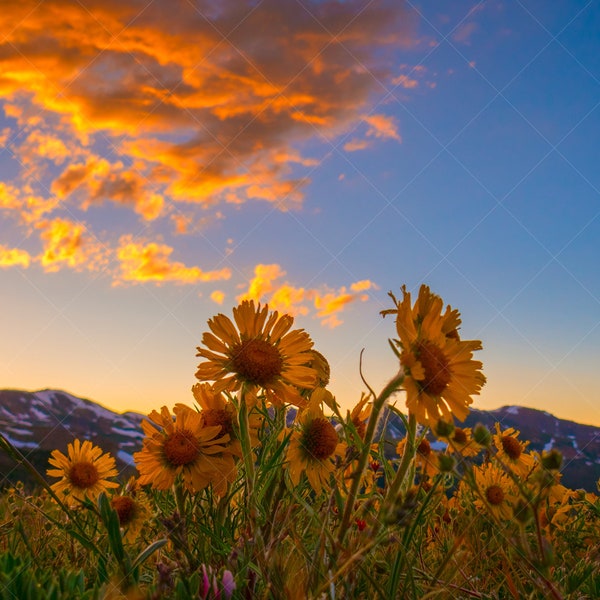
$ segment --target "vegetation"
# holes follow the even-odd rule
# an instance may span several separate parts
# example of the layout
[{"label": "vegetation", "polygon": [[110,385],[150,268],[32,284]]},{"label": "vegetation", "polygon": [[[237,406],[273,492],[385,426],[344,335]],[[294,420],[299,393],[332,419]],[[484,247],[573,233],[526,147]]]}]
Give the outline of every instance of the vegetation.
[{"label": "vegetation", "polygon": [[[379,394],[368,388],[353,409],[344,415],[328,388],[328,361],[314,349],[307,332],[292,329],[293,319],[245,301],[233,310],[233,321],[221,313],[209,321],[197,354],[202,358],[192,392],[195,406],[178,405],[151,412],[144,424],[144,446],[135,456],[139,476],[119,483],[113,457],[84,439],[53,452],[46,471],[56,482],[50,485],[6,438],[0,437],[0,448],[36,477],[40,485],[34,493],[19,484],[0,497],[0,597],[10,599],[315,598],[490,598],[600,598],[600,500],[597,495],[565,488],[560,482],[560,453],[531,453],[515,429],[460,428],[454,421],[466,418],[472,398],[485,383],[481,364],[472,357],[482,344],[460,339],[460,315],[423,285],[414,303],[404,287],[400,301],[391,294],[397,337],[389,342],[398,359],[399,370]],[[407,436],[392,448],[381,434],[390,411],[401,416]],[[406,412],[395,405],[398,397],[406,399]],[[431,445],[426,433],[433,432],[438,442]]]}]

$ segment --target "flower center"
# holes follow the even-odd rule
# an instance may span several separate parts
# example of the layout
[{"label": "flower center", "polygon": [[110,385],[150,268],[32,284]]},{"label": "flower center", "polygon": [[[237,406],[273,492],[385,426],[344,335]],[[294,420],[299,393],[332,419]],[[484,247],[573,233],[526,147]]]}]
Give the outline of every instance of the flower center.
[{"label": "flower center", "polygon": [[487,488],[485,493],[487,501],[493,506],[497,506],[503,502],[505,495],[502,489],[499,485],[494,484]]},{"label": "flower center", "polygon": [[453,441],[459,444],[466,444],[467,440],[467,436],[466,432],[462,429],[460,428],[456,428],[454,432]]},{"label": "flower center", "polygon": [[89,488],[95,485],[100,479],[98,471],[95,465],[89,462],[76,462],[72,464],[69,473],[69,482],[75,487],[83,489]]},{"label": "flower center", "polygon": [[310,457],[319,460],[323,460],[331,456],[334,452],[338,443],[338,436],[332,424],[325,417],[318,417],[309,422],[304,428],[301,439],[301,445]]},{"label": "flower center", "polygon": [[430,455],[431,453],[431,447],[430,443],[427,439],[423,439],[419,444],[417,447],[417,453],[422,456],[426,457]]},{"label": "flower center", "polygon": [[518,440],[511,436],[502,436],[501,439],[502,448],[509,458],[513,460],[517,460],[520,456],[522,452],[521,445]]},{"label": "flower center", "polygon": [[251,383],[257,384],[263,387],[271,382],[276,377],[281,374],[283,364],[283,360],[277,348],[270,343],[262,339],[252,338],[254,339],[245,340],[233,348],[231,353],[233,366],[234,370],[243,378],[247,381]]},{"label": "flower center", "polygon": [[164,443],[163,448],[164,457],[171,467],[176,467],[189,464],[195,461],[200,453],[197,441],[191,431],[186,429],[182,429],[174,432],[168,436]]},{"label": "flower center", "polygon": [[233,437],[233,422],[231,414],[225,409],[206,409],[201,412],[204,417],[204,422],[206,426],[221,426],[221,434],[223,435],[228,434]]},{"label": "flower center", "polygon": [[111,501],[111,505],[118,515],[119,523],[123,526],[129,524],[134,518],[136,510],[136,503],[130,496],[116,496]]},{"label": "flower center", "polygon": [[423,368],[425,375],[424,379],[419,382],[422,391],[434,396],[439,396],[445,389],[451,380],[451,375],[448,359],[441,348],[434,344],[426,341],[418,344],[417,353],[418,358]]}]

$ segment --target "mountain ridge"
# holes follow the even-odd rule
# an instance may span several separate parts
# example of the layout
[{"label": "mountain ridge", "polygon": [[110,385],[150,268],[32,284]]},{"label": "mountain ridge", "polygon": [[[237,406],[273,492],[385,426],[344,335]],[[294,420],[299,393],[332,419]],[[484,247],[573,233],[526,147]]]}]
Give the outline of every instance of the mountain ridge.
[{"label": "mountain ridge", "polygon": [[[15,389],[0,389],[0,431],[43,475],[48,465],[47,460],[52,450],[58,449],[65,453],[67,444],[76,438],[87,439],[115,457],[120,474],[125,478],[136,473],[132,454],[141,448],[144,435],[140,424],[147,416],[132,410],[120,413],[104,407],[96,402],[62,390],[48,388],[37,391],[26,391]],[[555,448],[563,454],[563,483],[570,488],[597,492],[596,482],[600,479],[600,428],[559,418],[546,411],[513,405],[509,405],[493,410],[472,409],[462,426],[469,428],[480,422],[493,432],[496,421],[505,429],[511,427],[519,430],[521,440],[530,442],[528,449],[539,452]],[[0,488],[28,477],[27,471],[0,451]],[[386,425],[386,436],[392,441],[400,439],[405,432],[399,416],[390,413]]]}]

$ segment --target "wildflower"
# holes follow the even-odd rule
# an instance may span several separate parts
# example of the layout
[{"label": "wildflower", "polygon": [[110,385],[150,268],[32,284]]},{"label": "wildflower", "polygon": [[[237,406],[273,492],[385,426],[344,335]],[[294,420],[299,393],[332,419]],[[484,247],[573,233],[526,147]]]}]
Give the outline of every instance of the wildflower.
[{"label": "wildflower", "polygon": [[[221,426],[221,435],[228,435],[230,439],[225,445],[226,449],[236,457],[242,458],[242,448],[238,437],[237,424],[237,408],[219,392],[215,391],[214,387],[207,383],[199,383],[192,386],[192,392],[200,407],[205,426]],[[258,430],[262,419],[252,412],[249,416],[251,447],[258,447]]]},{"label": "wildflower", "polygon": [[529,442],[522,442],[518,440],[519,432],[513,428],[511,428],[501,431],[499,422],[495,424],[496,433],[493,437],[493,442],[497,449],[497,457],[501,463],[512,470],[516,474],[525,477],[529,474],[534,465],[534,456],[524,451]]},{"label": "wildflower", "polygon": [[[420,469],[421,473],[426,476],[432,477],[439,472],[438,454],[432,450],[430,442],[425,438],[418,440],[416,451],[415,462],[417,469]],[[405,437],[397,443],[396,452],[401,457],[404,453],[407,439]]]},{"label": "wildflower", "polygon": [[115,495],[110,499],[110,504],[117,514],[120,526],[124,532],[124,540],[131,542],[136,540],[150,513],[148,502],[144,492],[140,490],[134,478],[132,477],[120,494]]},{"label": "wildflower", "polygon": [[226,447],[230,440],[229,434],[223,434],[221,425],[207,426],[202,414],[182,404],[177,404],[174,409],[175,421],[166,406],[160,412],[152,411],[149,416],[150,421],[142,421],[142,427],[146,436],[143,441],[143,449],[133,455],[140,474],[139,481],[140,485],[151,484],[154,489],[165,490],[172,486],[178,476],[182,475],[185,486],[191,491],[199,491],[212,483],[214,492],[220,496],[226,490],[227,484],[235,478],[236,471],[232,455],[228,452]]},{"label": "wildflower", "polygon": [[372,410],[372,404],[368,404],[370,397],[369,395],[363,393],[360,400],[350,412],[349,419],[354,427],[358,436],[363,440],[365,435],[368,421]]},{"label": "wildflower", "polygon": [[298,486],[302,472],[305,472],[311,487],[319,494],[327,483],[330,475],[334,469],[333,457],[342,456],[345,446],[340,442],[335,428],[324,415],[321,408],[321,399],[325,390],[318,388],[313,393],[307,407],[298,416],[298,429],[294,430],[291,436],[287,452],[288,468],[293,484]]},{"label": "wildflower", "polygon": [[401,350],[400,361],[405,373],[404,384],[407,395],[406,405],[409,411],[415,414],[418,422],[433,426],[440,418],[450,422],[454,414],[461,422],[469,413],[468,407],[472,402],[471,395],[478,394],[486,379],[481,372],[482,363],[473,359],[473,352],[482,348],[480,341],[462,341],[457,333],[460,322],[459,313],[448,306],[442,314],[443,302],[439,296],[432,294],[427,286],[423,285],[413,308],[410,293],[403,287],[403,299],[399,303],[391,293],[396,309],[386,310],[383,314],[396,313],[396,329],[400,338],[397,342]]},{"label": "wildflower", "polygon": [[472,433],[470,428],[455,428],[454,433],[450,436],[448,444],[448,453],[457,453],[465,457],[471,457],[475,456],[480,452],[480,448],[473,438]]},{"label": "wildflower", "polygon": [[510,478],[505,472],[491,464],[487,463],[480,467],[474,467],[475,483],[480,495],[477,495],[474,501],[475,506],[480,510],[486,511],[497,518],[508,520],[512,517],[512,507],[517,498],[517,493],[514,485]]},{"label": "wildflower", "polygon": [[61,477],[60,481],[54,483],[51,487],[58,496],[69,494],[71,498],[81,501],[85,499],[95,500],[100,493],[105,491],[109,488],[116,488],[119,484],[108,479],[117,475],[115,460],[109,453],[103,454],[102,450],[87,440],[82,443],[79,439],[75,439],[73,443],[68,444],[67,457],[57,449],[52,452],[48,462],[55,468],[47,470],[47,474],[52,477]]},{"label": "wildflower", "polygon": [[214,381],[214,390],[219,391],[236,391],[244,384],[263,389],[269,402],[279,405],[287,402],[302,407],[305,403],[297,388],[312,389],[316,386],[317,370],[307,365],[315,358],[311,351],[313,342],[303,329],[290,331],[294,319],[289,315],[279,316],[277,312],[268,313],[268,306],[255,306],[253,301],[244,301],[233,310],[234,323],[222,313],[207,321],[212,332],[205,332],[202,338],[203,348],[198,347],[197,355],[207,360],[198,366],[196,377],[201,381]]}]

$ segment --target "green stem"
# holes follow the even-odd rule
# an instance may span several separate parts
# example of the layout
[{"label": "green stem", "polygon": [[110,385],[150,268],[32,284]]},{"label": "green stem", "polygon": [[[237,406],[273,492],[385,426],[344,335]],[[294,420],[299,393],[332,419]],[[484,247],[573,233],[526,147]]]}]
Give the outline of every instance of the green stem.
[{"label": "green stem", "polygon": [[254,521],[256,511],[254,494],[255,480],[255,469],[252,446],[250,436],[249,413],[244,386],[242,386],[240,393],[240,401],[238,413],[238,419],[245,473],[246,500],[251,522]]},{"label": "green stem", "polygon": [[356,470],[353,474],[353,479],[349,494],[346,500],[344,512],[340,525],[338,537],[338,542],[342,544],[349,527],[352,514],[354,510],[354,506],[360,487],[361,482],[369,459],[371,448],[380,414],[387,400],[394,392],[398,390],[404,379],[404,374],[401,370],[396,376],[389,381],[377,398],[373,401],[373,406],[365,434],[363,448],[358,460],[358,465]]},{"label": "green stem", "polygon": [[386,498],[381,507],[379,517],[374,524],[380,523],[385,515],[395,503],[401,491],[407,490],[407,482],[412,482],[413,476],[407,478],[407,474],[413,473],[411,466],[413,465],[416,452],[416,428],[417,422],[415,413],[409,412],[408,419],[407,436],[407,440],[399,467],[393,480],[387,491]]}]

